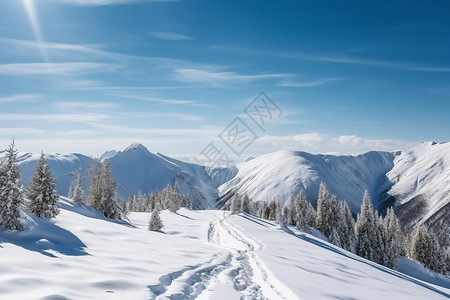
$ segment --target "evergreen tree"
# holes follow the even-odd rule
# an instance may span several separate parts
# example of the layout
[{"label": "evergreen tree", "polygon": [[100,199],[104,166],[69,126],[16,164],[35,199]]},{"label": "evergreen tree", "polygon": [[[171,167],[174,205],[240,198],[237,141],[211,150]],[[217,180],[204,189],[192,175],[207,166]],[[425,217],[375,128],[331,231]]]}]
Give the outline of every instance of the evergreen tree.
[{"label": "evergreen tree", "polygon": [[383,264],[385,260],[384,255],[385,257],[385,252],[383,238],[383,219],[378,213],[378,211],[375,211],[374,216],[374,226],[375,224],[374,230],[375,236],[374,234],[373,249],[374,257],[373,261],[379,264]]},{"label": "evergreen tree", "polygon": [[112,218],[121,218],[123,213],[123,201],[118,198],[116,190],[117,188],[117,182],[112,173],[110,160],[106,160],[102,163],[98,161],[93,164],[89,170],[90,180],[90,186],[88,200],[89,205],[103,213],[105,217]]},{"label": "evergreen tree", "polygon": [[33,214],[41,218],[48,219],[55,217],[59,214],[58,200],[59,196],[55,189],[55,185],[48,163],[48,161],[45,157],[43,151],[41,154],[40,159],[32,176],[27,190],[27,196],[29,200],[27,207],[27,210]]},{"label": "evergreen tree", "polygon": [[94,161],[92,165],[90,166],[89,170],[90,188],[89,186],[88,202],[89,206],[103,213],[102,198],[103,189],[102,178],[102,165],[100,161]]},{"label": "evergreen tree", "polygon": [[239,214],[241,209],[242,204],[241,199],[241,197],[237,192],[233,197],[231,201],[230,210],[232,214]]},{"label": "evergreen tree", "polygon": [[76,179],[74,179],[71,185],[71,195],[69,195],[69,198],[73,200],[75,202],[80,205],[86,205],[86,199],[83,187],[81,171],[80,169],[79,171]]},{"label": "evergreen tree", "polygon": [[245,213],[249,214],[251,213],[250,202],[249,198],[247,194],[244,194],[244,195],[241,202],[241,211]]},{"label": "evergreen tree", "polygon": [[341,242],[341,238],[340,237],[337,229],[335,228],[333,228],[329,238],[330,242],[335,245],[339,247],[343,248],[343,246]]},{"label": "evergreen tree", "polygon": [[130,212],[134,212],[135,210],[135,200],[134,202],[135,197],[134,195],[132,196],[130,195],[128,199],[127,208],[128,211]]},{"label": "evergreen tree", "polygon": [[109,160],[105,160],[103,163],[103,167],[101,171],[102,187],[102,199],[101,201],[103,209],[102,212],[106,217],[116,219],[121,217],[123,212],[122,209],[123,208],[120,200],[117,195],[117,179],[113,176],[111,168],[111,164]]},{"label": "evergreen tree", "polygon": [[383,238],[384,250],[383,265],[384,265],[390,268],[397,269],[398,265],[398,258],[400,254],[401,238],[401,231],[399,222],[394,212],[393,208],[388,208],[386,215],[383,221]]},{"label": "evergreen tree", "polygon": [[442,273],[446,272],[446,266],[447,260],[444,249],[441,248],[438,242],[438,240],[434,232],[427,230],[424,224],[415,229],[412,235],[411,239],[410,248],[408,252],[409,257],[421,263],[426,267],[436,272]]},{"label": "evergreen tree", "polygon": [[339,214],[341,221],[337,224],[339,224],[338,230],[340,238],[341,247],[344,249],[353,253],[355,252],[356,245],[355,222],[352,215],[348,205],[346,201],[339,201]]},{"label": "evergreen tree", "polygon": [[161,230],[163,227],[163,223],[160,217],[160,212],[158,208],[155,208],[151,214],[151,215],[148,226],[148,230],[153,231],[161,231]]},{"label": "evergreen tree", "polygon": [[317,210],[316,225],[317,229],[323,233],[326,237],[330,236],[332,229],[331,222],[330,218],[332,214],[331,207],[331,198],[327,190],[324,182],[321,182],[319,189],[318,199],[317,204]]},{"label": "evergreen tree", "polygon": [[175,213],[182,207],[182,203],[183,197],[180,195],[177,182],[173,185],[174,186],[170,185],[166,188],[166,197],[167,207],[170,211]]},{"label": "evergreen tree", "polygon": [[355,226],[357,239],[356,248],[356,254],[360,256],[373,261],[374,259],[374,249],[376,248],[376,244],[375,219],[373,209],[368,191],[366,189],[361,206],[360,212],[357,217],[357,220]]},{"label": "evergreen tree", "polygon": [[295,204],[290,207],[295,211],[290,213],[292,219],[291,220],[292,224],[294,222],[298,229],[302,229],[303,230],[314,226],[316,221],[317,216],[315,211],[311,203],[307,199],[305,190],[302,188],[298,194],[290,201]]},{"label": "evergreen tree", "polygon": [[24,201],[23,188],[20,182],[20,171],[15,162],[17,155],[17,151],[13,140],[7,150],[5,156],[0,163],[0,222],[6,229],[13,230],[23,230],[24,228],[20,221],[21,221],[21,212],[20,210],[23,205]]},{"label": "evergreen tree", "polygon": [[276,202],[275,201],[271,201],[268,206],[266,210],[266,215],[268,220],[276,221],[277,219],[277,214],[278,206]]}]

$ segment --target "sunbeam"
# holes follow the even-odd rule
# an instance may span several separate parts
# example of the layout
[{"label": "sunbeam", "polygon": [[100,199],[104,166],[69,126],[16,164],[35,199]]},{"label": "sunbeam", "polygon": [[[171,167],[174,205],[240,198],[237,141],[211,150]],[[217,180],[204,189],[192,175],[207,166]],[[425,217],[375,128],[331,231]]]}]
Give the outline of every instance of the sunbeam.
[{"label": "sunbeam", "polygon": [[[43,37],[38,17],[33,0],[22,0],[22,2],[25,8],[30,24],[32,28],[33,32],[35,38],[38,43],[42,43],[43,41]],[[44,61],[47,62],[49,61],[47,53],[45,48],[41,46],[40,49],[41,54]]]}]

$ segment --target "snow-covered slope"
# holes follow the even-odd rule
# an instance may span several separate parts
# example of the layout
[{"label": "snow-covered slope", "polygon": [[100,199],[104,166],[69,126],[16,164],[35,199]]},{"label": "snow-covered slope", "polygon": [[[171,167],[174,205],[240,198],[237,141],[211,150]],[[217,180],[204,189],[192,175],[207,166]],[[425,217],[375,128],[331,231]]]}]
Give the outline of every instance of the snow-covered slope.
[{"label": "snow-covered slope", "polygon": [[[276,224],[245,215],[233,216],[223,211],[192,211],[183,209],[177,214],[166,211],[161,213],[164,225],[163,232],[151,232],[147,230],[150,213],[132,213],[130,217],[131,225],[107,219],[93,209],[80,206],[63,197],[60,201],[61,214],[50,222],[28,215],[28,230],[23,232],[5,231],[0,226],[0,299],[212,299],[216,300],[253,299],[289,300],[308,299],[448,299],[450,291],[450,280],[436,274],[424,272],[419,264],[401,259],[400,266],[404,273],[393,271],[358,257],[307,234],[280,229]],[[414,278],[409,275],[416,275],[421,278]]]},{"label": "snow-covered slope", "polygon": [[[387,175],[393,185],[389,192],[396,200],[397,211],[404,224],[409,224],[420,223],[431,218],[436,219],[443,217],[437,213],[449,206],[450,200],[450,143],[445,143],[439,144],[431,142],[427,142],[418,145],[406,151],[403,151],[397,155],[394,161],[394,167]],[[449,220],[450,216],[446,215]]]},{"label": "snow-covered slope", "polygon": [[315,155],[303,152],[281,151],[264,155],[238,165],[238,173],[233,179],[220,186],[219,193],[222,197],[234,189],[241,193],[247,193],[250,198],[256,201],[266,201],[277,200],[283,203],[289,199],[292,193],[296,194],[303,186],[306,190],[307,196],[311,201],[316,202],[318,190],[321,181],[325,182],[330,192],[336,194],[339,198],[347,201],[353,213],[358,212],[365,188],[369,191],[376,204],[379,197],[386,188],[386,173],[393,168],[394,155],[386,152],[369,152],[365,154],[354,156]]}]

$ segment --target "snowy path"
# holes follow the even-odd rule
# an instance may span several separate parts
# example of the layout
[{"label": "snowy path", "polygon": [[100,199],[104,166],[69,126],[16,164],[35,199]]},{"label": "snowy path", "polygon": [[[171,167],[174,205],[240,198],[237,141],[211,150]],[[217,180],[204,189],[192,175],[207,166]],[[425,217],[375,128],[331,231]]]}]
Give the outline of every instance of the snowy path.
[{"label": "snowy path", "polygon": [[205,263],[186,267],[180,270],[159,277],[159,284],[149,286],[154,299],[269,299],[292,300],[297,298],[289,289],[275,278],[264,263],[259,259],[257,252],[264,248],[263,244],[250,236],[241,228],[229,220],[230,212],[215,212],[215,217],[209,225],[208,234],[208,241],[216,245],[219,251],[211,260]]}]

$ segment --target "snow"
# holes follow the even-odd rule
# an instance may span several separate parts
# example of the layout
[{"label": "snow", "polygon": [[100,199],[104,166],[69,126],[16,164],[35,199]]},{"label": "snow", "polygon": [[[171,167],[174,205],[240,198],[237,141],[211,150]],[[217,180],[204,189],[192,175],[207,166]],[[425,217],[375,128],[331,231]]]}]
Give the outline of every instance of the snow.
[{"label": "snow", "polygon": [[[122,151],[117,152],[113,150],[105,152],[101,159],[108,158],[111,162],[114,176],[118,179],[118,196],[126,200],[131,195],[137,194],[138,192],[149,193],[155,190],[161,190],[169,184],[179,183],[180,192],[185,194],[193,193],[195,206],[199,208],[213,208],[218,195],[217,187],[234,176],[236,172],[235,168],[219,168],[210,170],[203,166],[187,163],[159,154],[153,154],[146,147],[139,143],[134,143]],[[89,185],[88,169],[95,159],[89,156],[73,153],[75,154],[46,154],[52,174],[55,180],[57,192],[62,195],[67,195],[72,180],[76,178],[78,169],[82,169],[83,185],[86,190],[86,196]],[[21,181],[27,187],[41,154],[19,153],[17,162],[21,170]]]},{"label": "snow", "polygon": [[[422,270],[418,264],[408,260],[401,260],[400,267],[407,275],[380,266],[349,253],[311,235],[280,227],[274,223],[245,215],[232,215],[224,211],[193,211],[182,209],[177,214],[166,211],[160,212],[165,226],[161,232],[152,232],[147,230],[150,213],[132,213],[129,218],[131,223],[107,219],[91,208],[79,206],[63,196],[60,200],[61,214],[49,222],[27,214],[26,224],[29,230],[22,232],[0,230],[0,299],[194,299],[316,299],[379,299],[383,297],[391,299],[445,299],[450,297],[450,280]],[[408,275],[416,275],[418,279],[413,278]]]},{"label": "snow", "polygon": [[337,195],[339,199],[347,201],[352,212],[358,213],[365,189],[369,191],[375,204],[382,193],[381,187],[386,178],[385,174],[392,169],[394,157],[391,153],[381,152],[370,152],[356,156],[315,155],[304,152],[280,151],[260,156],[237,166],[238,174],[231,180],[219,187],[219,195],[224,195],[236,186],[240,193],[247,193],[251,200],[262,201],[278,200],[283,203],[289,199],[292,193],[296,194],[304,186],[308,199],[314,203],[317,199],[318,189],[321,181],[325,182],[328,190]]},{"label": "snow", "polygon": [[427,206],[424,214],[419,222],[420,223],[424,221],[430,217],[440,209],[450,202],[450,143],[445,143],[439,144],[427,141],[397,155],[394,162],[395,166],[387,175],[389,180],[395,184],[388,193],[396,197],[398,205],[404,204],[414,199],[422,196],[425,200]]},{"label": "snow", "polygon": [[[112,150],[105,153],[103,158],[108,157],[112,164],[113,173],[118,180],[118,195],[125,200],[130,196],[139,192],[146,193],[162,189],[169,184],[178,183],[180,191],[185,194],[192,193],[194,197],[195,208],[215,208],[218,196],[222,197],[234,188],[243,193],[247,193],[252,200],[259,201],[277,200],[283,203],[289,199],[292,193],[297,193],[301,187],[305,187],[308,199],[314,203],[316,201],[319,184],[324,181],[331,193],[335,193],[339,199],[347,201],[353,214],[358,213],[365,188],[369,191],[375,208],[383,209],[394,203],[402,223],[421,223],[438,214],[450,201],[450,143],[442,144],[426,142],[404,151],[392,153],[384,152],[370,152],[355,156],[313,155],[305,152],[283,151],[276,152],[249,159],[242,163],[232,167],[210,169],[204,166],[183,162],[158,153],[154,154],[141,144],[135,143],[120,152]],[[48,161],[56,183],[57,191],[62,195],[66,195],[78,169],[82,168],[83,184],[86,190],[89,186],[88,169],[93,161],[92,157],[79,154],[47,154]],[[22,172],[22,184],[27,185],[37,163],[39,155],[20,153],[17,161]],[[416,209],[418,204],[421,210]]]}]

